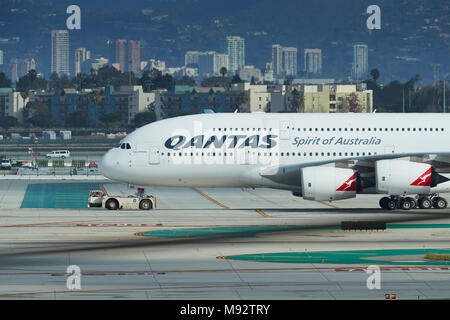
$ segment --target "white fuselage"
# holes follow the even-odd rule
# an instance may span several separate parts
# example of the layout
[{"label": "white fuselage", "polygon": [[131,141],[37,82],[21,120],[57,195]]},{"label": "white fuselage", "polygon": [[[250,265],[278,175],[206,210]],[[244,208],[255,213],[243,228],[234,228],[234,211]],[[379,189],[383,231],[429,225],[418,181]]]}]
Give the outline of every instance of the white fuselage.
[{"label": "white fuselage", "polygon": [[128,145],[112,149],[105,154],[101,161],[101,170],[105,176],[114,180],[139,185],[198,187],[263,187],[298,190],[301,185],[298,174],[275,175],[280,170],[297,170],[301,167],[324,165],[330,165],[343,160],[370,160],[386,157],[397,157],[433,154],[450,154],[450,115],[446,114],[295,114],[283,113],[279,114],[265,113],[236,114],[203,114],[179,117],[163,120],[143,126],[127,136],[122,142]]}]

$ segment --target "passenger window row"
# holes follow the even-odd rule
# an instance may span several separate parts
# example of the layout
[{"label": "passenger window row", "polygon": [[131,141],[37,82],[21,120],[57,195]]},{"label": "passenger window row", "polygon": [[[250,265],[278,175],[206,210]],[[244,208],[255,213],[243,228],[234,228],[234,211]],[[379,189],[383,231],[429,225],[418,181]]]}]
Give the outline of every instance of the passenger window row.
[{"label": "passenger window row", "polygon": [[[419,131],[432,132],[445,131],[444,128],[408,128],[394,128],[389,128],[297,128],[297,131],[308,131],[313,132],[311,131],[319,132],[317,131],[326,132],[324,131],[331,132],[329,131],[335,132],[337,131],[342,132],[342,131],[346,132],[350,131],[351,132],[355,131],[360,132],[358,131],[365,132],[389,132],[387,131],[394,132],[409,132],[414,131],[412,132]],[[268,131],[272,131],[272,128],[214,128],[213,127],[212,131]],[[291,129],[295,131],[295,127]],[[287,127],[288,130],[291,127]]]},{"label": "passenger window row", "polygon": [[[304,152],[303,155],[304,157],[309,156],[339,156],[366,156],[377,155],[377,152],[371,153],[373,152],[355,152],[357,153],[351,152],[320,152],[322,153],[317,152],[313,153],[314,152]],[[195,156],[222,156],[221,152],[200,152],[202,153],[196,152]],[[296,156],[301,157],[303,153],[299,152],[298,153],[292,152],[280,152],[280,156],[284,157],[284,156],[288,157],[289,156],[295,157]],[[278,152],[272,153],[273,152],[268,153],[264,153],[258,152],[257,155],[260,156],[278,156],[279,154]],[[182,152],[177,153],[175,152],[169,152],[166,154],[168,157],[173,156],[183,156]],[[233,153],[223,152],[223,156],[233,156]],[[184,153],[184,156],[194,156],[193,152],[189,153]],[[160,153],[163,157],[164,152]],[[256,155],[256,152],[253,152],[253,155]]]},{"label": "passenger window row", "polygon": [[[390,127],[392,128],[303,128],[303,131],[313,131],[317,132],[319,131],[323,132],[326,131],[328,132],[333,131],[333,132],[337,131],[341,132],[342,131],[346,132],[349,131],[353,131],[372,132],[370,131],[377,132],[389,132],[387,131],[394,132],[398,132],[402,131],[403,132],[408,131],[406,132],[415,131],[423,131],[427,132],[428,131],[433,132],[444,131],[444,128],[394,128]],[[302,131],[302,129],[298,127],[297,131]]]},{"label": "passenger window row", "polygon": [[272,131],[272,128],[237,128],[212,128],[213,131],[248,131]]}]

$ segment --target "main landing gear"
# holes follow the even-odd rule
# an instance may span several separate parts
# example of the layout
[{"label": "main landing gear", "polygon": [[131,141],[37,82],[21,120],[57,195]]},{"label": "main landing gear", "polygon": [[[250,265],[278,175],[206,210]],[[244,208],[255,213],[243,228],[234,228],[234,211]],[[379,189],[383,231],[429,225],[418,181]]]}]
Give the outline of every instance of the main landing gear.
[{"label": "main landing gear", "polygon": [[436,194],[431,194],[429,195],[419,195],[415,198],[409,197],[394,196],[386,197],[381,198],[379,202],[380,207],[384,209],[391,210],[399,209],[408,210],[416,208],[425,209],[435,208],[438,209],[443,209],[447,208],[448,204],[447,200],[443,198]]}]

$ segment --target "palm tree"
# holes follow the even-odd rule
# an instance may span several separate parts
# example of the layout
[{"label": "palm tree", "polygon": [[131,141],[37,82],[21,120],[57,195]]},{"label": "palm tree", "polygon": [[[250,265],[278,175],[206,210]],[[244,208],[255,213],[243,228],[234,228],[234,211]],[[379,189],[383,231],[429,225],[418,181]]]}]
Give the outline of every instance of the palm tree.
[{"label": "palm tree", "polygon": [[297,112],[304,112],[304,94],[294,89],[292,93],[292,98],[291,102],[292,106],[292,111]]},{"label": "palm tree", "polygon": [[249,97],[247,92],[244,91],[239,94],[239,106],[242,107],[246,107],[247,104],[249,100]]},{"label": "palm tree", "polygon": [[93,90],[89,95],[89,100],[95,104],[98,104],[102,99],[102,95],[99,90]]},{"label": "palm tree", "polygon": [[380,77],[380,73],[378,69],[374,68],[376,69],[372,69],[370,73],[370,74],[372,77],[375,83],[376,83],[378,78]]},{"label": "palm tree", "polygon": [[222,67],[220,68],[220,72],[223,78],[224,76],[225,78],[225,76],[227,73],[228,72],[226,67]]}]

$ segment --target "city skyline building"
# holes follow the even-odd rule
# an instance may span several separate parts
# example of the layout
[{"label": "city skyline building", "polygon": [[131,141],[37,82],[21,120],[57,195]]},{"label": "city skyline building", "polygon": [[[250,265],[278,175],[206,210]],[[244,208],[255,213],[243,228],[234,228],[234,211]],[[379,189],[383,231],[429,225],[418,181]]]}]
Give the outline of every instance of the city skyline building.
[{"label": "city skyline building", "polygon": [[223,66],[229,71],[229,58],[227,54],[222,53],[218,53],[214,51],[200,52],[202,51],[188,51],[185,55],[185,61],[184,68],[197,68],[199,75],[220,75],[220,71]]},{"label": "city skyline building", "polygon": [[293,47],[287,47],[283,48],[283,59],[284,71],[285,75],[289,76],[293,76],[297,75],[297,55],[298,51],[297,48]]},{"label": "city skyline building", "polygon": [[30,70],[36,70],[37,68],[36,62],[33,58],[29,58],[21,59],[13,58],[10,62],[10,71],[11,79],[12,83],[19,81],[19,78],[26,75]]},{"label": "city skyline building", "polygon": [[198,57],[198,71],[200,75],[203,75],[208,76],[213,74],[214,72],[214,58],[215,52],[213,51],[209,51],[211,52],[204,52],[200,55]]},{"label": "city skyline building", "polygon": [[229,60],[229,69],[228,71],[234,74],[245,66],[245,39],[238,36],[226,36],[226,47]]},{"label": "city skyline building", "polygon": [[322,50],[320,49],[305,49],[304,52],[304,71],[305,71],[309,74],[321,74],[322,72]]},{"label": "city skyline building", "polygon": [[10,62],[10,70],[11,80],[13,84],[17,82],[19,79],[19,59],[13,58]]},{"label": "city skyline building", "polygon": [[127,51],[128,60],[127,61],[127,66],[126,70],[132,72],[136,74],[140,73],[140,41],[129,40],[128,42]]},{"label": "city skyline building", "polygon": [[284,47],[278,44],[274,44],[272,47],[272,59],[273,75],[277,77],[288,76],[293,76],[297,75],[297,58],[298,52],[297,48],[293,47]]},{"label": "city skyline building", "polygon": [[185,61],[184,66],[187,67],[191,67],[193,66],[198,67],[199,59],[199,57],[205,52],[195,51],[187,51],[185,55]]},{"label": "city skyline building", "polygon": [[91,58],[91,54],[90,51],[83,47],[81,47],[75,50],[75,75],[78,75],[82,70],[82,65],[85,61],[90,59]]},{"label": "city skyline building", "polygon": [[353,45],[353,49],[354,53],[353,54],[353,65],[352,63],[353,76],[356,81],[360,80],[368,74],[368,46],[365,44],[361,43]]},{"label": "city skyline building", "polygon": [[106,57],[109,61],[111,64],[115,62],[115,42],[112,40],[107,40],[105,44],[106,53]]},{"label": "city skyline building", "polygon": [[136,74],[140,73],[141,69],[140,67],[141,63],[140,48],[140,41],[121,39],[116,40],[115,55],[115,64],[118,68],[121,72],[126,72],[130,71]]},{"label": "city skyline building", "polygon": [[115,43],[115,63],[118,64],[118,70],[122,72],[125,72],[127,57],[127,41],[122,39],[118,39]]},{"label": "city skyline building", "polygon": [[56,73],[60,76],[66,75],[70,75],[69,62],[69,34],[67,30],[53,30],[51,33],[51,74]]},{"label": "city skyline building", "polygon": [[214,63],[213,72],[215,75],[219,75],[220,73],[221,68],[224,67],[227,69],[227,73],[229,69],[229,58],[228,54],[220,53],[215,53],[214,56]]},{"label": "city skyline building", "polygon": [[272,45],[272,63],[273,71],[274,75],[281,75],[283,72],[283,47],[278,44],[274,44],[276,45]]},{"label": "city skyline building", "polygon": [[20,60],[18,73],[19,77],[21,77],[25,75],[31,70],[36,70],[37,68],[36,61],[33,59],[35,58],[25,58],[27,59]]}]

